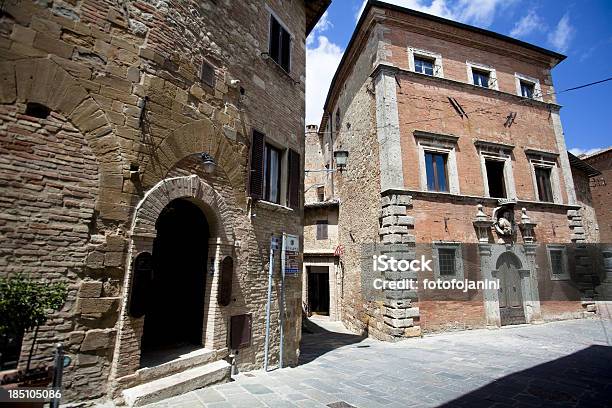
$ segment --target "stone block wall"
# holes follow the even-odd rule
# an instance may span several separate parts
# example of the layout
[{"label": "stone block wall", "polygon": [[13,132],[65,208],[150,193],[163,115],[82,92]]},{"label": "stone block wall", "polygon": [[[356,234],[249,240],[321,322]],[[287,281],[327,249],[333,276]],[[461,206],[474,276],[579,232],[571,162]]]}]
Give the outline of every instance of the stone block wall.
[{"label": "stone block wall", "polygon": [[[65,373],[66,402],[109,396],[119,377],[130,375],[138,365],[142,321],[127,322],[125,312],[129,290],[132,257],[151,246],[153,235],[135,242],[134,215],[145,195],[163,179],[197,173],[205,183],[216,191],[230,207],[224,214],[232,221],[234,235],[225,237],[236,255],[235,302],[217,315],[215,344],[225,344],[227,318],[236,313],[253,313],[253,343],[240,353],[239,369],[259,368],[263,363],[262,337],[267,285],[267,257],[270,235],[284,232],[301,235],[303,210],[252,202],[247,194],[249,149],[252,129],[258,129],[276,144],[303,153],[305,11],[303,2],[172,1],[168,2],[90,0],[79,2],[47,2],[13,1],[4,3],[0,26],[0,181],[4,193],[0,201],[0,274],[24,271],[47,281],[66,281],[70,288],[67,304],[40,329],[34,358],[48,361],[53,342],[62,341],[74,362]],[[301,321],[301,278],[287,280],[285,363],[297,362]],[[267,56],[270,9],[287,25],[293,35],[291,73],[287,74]],[[278,355],[279,273],[275,273],[271,356]],[[214,176],[208,176],[193,162],[200,152],[210,152],[217,164]],[[51,113],[45,120],[25,115],[28,102],[47,106]],[[212,87],[199,79],[202,62],[208,61],[215,73]],[[32,338],[27,336],[22,349],[28,350]]]}]

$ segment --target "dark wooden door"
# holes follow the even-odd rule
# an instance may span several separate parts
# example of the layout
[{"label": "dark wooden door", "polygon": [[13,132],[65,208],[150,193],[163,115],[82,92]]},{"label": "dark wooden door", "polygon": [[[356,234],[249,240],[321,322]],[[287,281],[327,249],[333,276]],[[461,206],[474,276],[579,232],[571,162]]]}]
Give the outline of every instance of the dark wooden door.
[{"label": "dark wooden door", "polygon": [[519,270],[520,265],[510,257],[505,257],[504,259],[500,259],[501,263],[498,263],[498,270],[500,282],[499,297],[499,302],[501,321],[501,325],[521,324],[526,322],[524,312]]}]

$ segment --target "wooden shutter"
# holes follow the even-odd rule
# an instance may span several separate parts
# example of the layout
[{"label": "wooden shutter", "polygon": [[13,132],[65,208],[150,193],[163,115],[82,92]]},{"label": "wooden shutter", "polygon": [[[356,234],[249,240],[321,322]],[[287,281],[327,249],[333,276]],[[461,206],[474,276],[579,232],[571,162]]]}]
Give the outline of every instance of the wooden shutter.
[{"label": "wooden shutter", "polygon": [[300,154],[293,150],[289,148],[288,167],[288,201],[289,207],[294,209],[298,209],[300,204],[300,198],[299,194],[300,190],[301,177]]},{"label": "wooden shutter", "polygon": [[278,63],[280,63],[280,48],[281,32],[280,34],[281,27],[278,21],[271,15],[270,32],[270,36],[269,53],[270,57]]},{"label": "wooden shutter", "polygon": [[328,238],[328,221],[326,220],[320,220],[315,222],[317,227],[316,232],[316,239],[319,240],[327,240]]},{"label": "wooden shutter", "polygon": [[279,62],[285,71],[290,72],[290,52],[291,38],[289,33],[285,30],[281,28],[281,39],[280,60]]},{"label": "wooden shutter", "polygon": [[231,301],[232,288],[233,280],[233,270],[234,272],[233,260],[229,255],[222,260],[220,267],[220,273],[218,285],[217,300],[219,305],[224,306],[228,306]]},{"label": "wooden shutter", "polygon": [[263,199],[264,173],[264,160],[265,136],[264,134],[254,130],[252,135],[251,152],[250,175],[249,191],[250,195],[253,199]]}]

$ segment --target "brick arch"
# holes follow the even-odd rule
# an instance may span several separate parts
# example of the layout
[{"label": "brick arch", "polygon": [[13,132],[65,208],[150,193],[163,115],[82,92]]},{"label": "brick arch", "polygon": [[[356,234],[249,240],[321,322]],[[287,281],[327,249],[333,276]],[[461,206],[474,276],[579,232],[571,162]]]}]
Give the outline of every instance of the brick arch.
[{"label": "brick arch", "polygon": [[121,216],[116,215],[113,210],[114,196],[122,191],[123,177],[121,152],[119,144],[113,133],[113,129],[104,111],[84,87],[56,62],[47,58],[0,62],[0,103],[5,104],[35,102],[46,106],[67,118],[85,138],[98,162],[100,178],[100,193],[96,202],[96,209],[100,211],[100,217],[121,220]]},{"label": "brick arch", "polygon": [[181,198],[192,199],[203,211],[211,228],[211,236],[219,238],[223,241],[233,241],[233,221],[229,207],[222,197],[209,185],[196,175],[171,178],[161,181],[148,191],[136,208],[132,230],[132,236],[155,236],[156,232],[155,225],[161,212],[171,201]]},{"label": "brick arch", "polygon": [[246,156],[245,148],[231,142],[209,119],[201,119],[182,126],[173,131],[155,150],[151,155],[148,162],[144,164],[143,184],[146,188],[165,178],[170,170],[185,157],[198,153],[207,152],[214,158],[220,170],[228,180],[236,196],[237,201],[242,201],[245,194]]}]

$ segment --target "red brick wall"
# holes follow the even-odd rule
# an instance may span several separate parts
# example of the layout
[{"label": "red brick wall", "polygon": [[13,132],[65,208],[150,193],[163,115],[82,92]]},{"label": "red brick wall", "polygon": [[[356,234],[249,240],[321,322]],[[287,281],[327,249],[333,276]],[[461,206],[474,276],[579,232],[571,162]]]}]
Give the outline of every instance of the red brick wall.
[{"label": "red brick wall", "polygon": [[605,243],[612,243],[612,152],[612,148],[606,152],[583,160],[603,173],[590,179],[591,190],[593,206],[595,210],[599,226],[600,242]]}]

